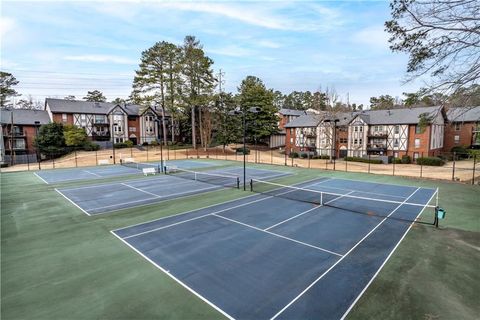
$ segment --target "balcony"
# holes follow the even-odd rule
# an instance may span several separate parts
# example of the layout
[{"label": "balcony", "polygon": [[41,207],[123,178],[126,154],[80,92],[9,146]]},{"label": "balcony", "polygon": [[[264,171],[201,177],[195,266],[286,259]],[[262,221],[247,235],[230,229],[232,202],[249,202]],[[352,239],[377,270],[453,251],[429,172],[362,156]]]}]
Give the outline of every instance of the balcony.
[{"label": "balcony", "polygon": [[384,144],[371,144],[367,145],[367,151],[376,152],[386,152],[387,150],[387,146]]},{"label": "balcony", "polygon": [[317,134],[315,133],[306,133],[303,135],[307,138],[314,139],[317,137]]},{"label": "balcony", "polygon": [[[21,131],[13,131],[13,137],[19,137],[17,138],[25,137],[25,132],[24,134],[23,130]],[[4,137],[12,137],[12,132],[10,131],[6,132],[3,133]]]},{"label": "balcony", "polygon": [[109,130],[104,132],[93,132],[92,135],[92,140],[99,141],[109,141],[111,138]]},{"label": "balcony", "polygon": [[387,139],[388,137],[388,133],[386,132],[369,132],[367,135],[368,138]]}]

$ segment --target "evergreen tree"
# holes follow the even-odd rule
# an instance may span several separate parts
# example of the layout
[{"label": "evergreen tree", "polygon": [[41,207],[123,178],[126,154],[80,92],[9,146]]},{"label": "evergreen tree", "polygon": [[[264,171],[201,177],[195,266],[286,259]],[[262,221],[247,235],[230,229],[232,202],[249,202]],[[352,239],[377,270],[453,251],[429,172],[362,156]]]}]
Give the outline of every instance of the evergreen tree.
[{"label": "evergreen tree", "polygon": [[87,101],[96,102],[106,102],[107,99],[106,98],[101,91],[97,90],[92,90],[94,91],[88,91],[87,94],[83,99]]},{"label": "evergreen tree", "polygon": [[18,96],[17,90],[13,89],[13,87],[17,85],[19,82],[11,73],[0,71],[0,107],[3,108],[8,107],[12,105],[10,102],[9,97],[11,97]]},{"label": "evergreen tree", "polygon": [[64,128],[61,123],[54,122],[44,125],[42,125],[39,129],[37,137],[35,139],[34,144],[37,149],[40,153],[44,154],[48,157],[54,157],[62,155],[66,153],[65,147]]}]

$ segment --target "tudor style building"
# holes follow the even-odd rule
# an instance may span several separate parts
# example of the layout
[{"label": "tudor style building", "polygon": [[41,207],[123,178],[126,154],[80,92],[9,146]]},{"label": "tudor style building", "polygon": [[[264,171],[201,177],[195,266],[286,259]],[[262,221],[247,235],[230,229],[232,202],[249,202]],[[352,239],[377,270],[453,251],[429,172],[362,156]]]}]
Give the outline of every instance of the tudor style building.
[{"label": "tudor style building", "polygon": [[[85,129],[88,137],[93,141],[112,141],[116,143],[124,142],[129,140],[136,144],[149,143],[157,139],[161,132],[159,126],[155,120],[161,118],[161,113],[150,107],[144,108],[137,105],[122,105],[109,103],[56,99],[46,99],[45,104],[45,109],[53,121],[62,123],[75,125]],[[165,119],[168,123],[169,119],[167,115]]]},{"label": "tudor style building", "polygon": [[[424,108],[382,110],[339,113],[306,114],[293,120],[286,125],[286,152],[314,152],[318,154],[329,155],[335,149],[335,157],[341,157],[347,156],[365,157],[369,155],[380,155],[400,157],[408,153],[413,159],[423,156],[431,156],[439,154],[443,149],[445,114],[442,107],[428,107]],[[421,117],[425,119],[423,125],[420,121]]]}]

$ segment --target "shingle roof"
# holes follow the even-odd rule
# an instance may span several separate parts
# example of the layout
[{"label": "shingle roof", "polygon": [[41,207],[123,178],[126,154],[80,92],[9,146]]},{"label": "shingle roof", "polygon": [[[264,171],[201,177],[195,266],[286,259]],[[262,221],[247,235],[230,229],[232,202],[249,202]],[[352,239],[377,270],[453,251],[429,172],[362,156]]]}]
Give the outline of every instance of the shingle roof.
[{"label": "shingle roof", "polygon": [[[86,101],[70,100],[47,98],[46,101],[51,111],[55,113],[74,113],[97,114],[108,114],[117,104],[105,102],[92,102]],[[119,105],[122,109],[126,111],[128,115],[140,115],[140,112],[144,110],[141,106],[130,104],[125,105]],[[158,110],[157,112],[159,115],[160,113]]]},{"label": "shingle roof", "polygon": [[348,124],[353,118],[357,113],[353,112],[345,112],[341,113],[331,114],[327,112],[321,112],[320,114],[316,114],[310,113],[307,114],[294,119],[284,126],[285,128],[306,127],[315,127],[319,125],[322,121],[334,118],[339,120],[336,126],[343,126]]},{"label": "shingle roof", "polygon": [[468,107],[456,108],[452,108],[447,111],[447,117],[448,121],[453,122],[476,122],[480,121],[480,106],[475,106],[477,107]]},{"label": "shingle roof", "polygon": [[0,112],[0,123],[5,124],[11,124],[11,115],[13,111],[13,123],[16,125],[35,125],[35,122],[38,121],[40,125],[47,124],[51,121],[50,120],[47,112],[43,110],[19,109],[2,109]]},{"label": "shingle roof", "polygon": [[307,114],[306,113],[306,112],[302,110],[298,110],[292,109],[283,108],[279,110],[279,113],[283,115],[299,116]]},{"label": "shingle roof", "polygon": [[430,107],[408,108],[397,109],[381,110],[366,110],[358,114],[366,123],[373,125],[394,124],[417,124],[419,121],[419,116],[422,114],[427,114],[430,116],[436,116],[442,109],[441,105],[436,107]]}]

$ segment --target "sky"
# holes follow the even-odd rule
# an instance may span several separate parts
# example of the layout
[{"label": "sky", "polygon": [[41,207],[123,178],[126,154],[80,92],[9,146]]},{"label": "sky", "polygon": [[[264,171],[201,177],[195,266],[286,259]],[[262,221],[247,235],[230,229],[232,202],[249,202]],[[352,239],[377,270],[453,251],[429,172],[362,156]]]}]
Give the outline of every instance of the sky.
[{"label": "sky", "polygon": [[414,92],[422,86],[414,83],[404,84],[407,56],[389,51],[388,35],[384,30],[384,22],[390,18],[389,1],[209,1],[205,2],[173,1],[18,1],[2,0],[0,6],[1,70],[12,73],[20,82],[16,89],[23,97],[30,96],[41,101],[48,97],[60,97],[74,95],[81,100],[89,90],[100,89],[110,101],[117,97],[125,98],[130,94],[133,77],[140,61],[141,53],[159,41],[166,41],[181,45],[186,35],[194,35],[202,44],[205,52],[214,62],[213,67],[216,73],[221,69],[224,74],[224,87],[226,92],[236,92],[241,80],[250,75],[260,77],[267,87],[285,93],[334,88],[343,102],[369,104],[369,98],[383,94],[401,97],[403,92]]}]

